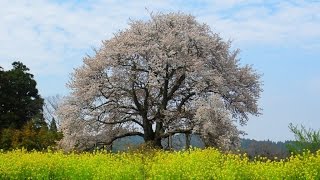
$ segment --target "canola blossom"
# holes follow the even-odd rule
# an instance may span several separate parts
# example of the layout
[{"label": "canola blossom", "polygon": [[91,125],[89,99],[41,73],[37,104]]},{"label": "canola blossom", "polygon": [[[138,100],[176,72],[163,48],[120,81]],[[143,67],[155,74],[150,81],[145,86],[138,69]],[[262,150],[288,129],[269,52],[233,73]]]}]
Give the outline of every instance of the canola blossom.
[{"label": "canola blossom", "polygon": [[246,155],[236,154],[227,154],[219,152],[217,149],[203,149],[205,150],[195,149],[188,151],[179,151],[175,152],[163,151],[135,152],[121,153],[109,153],[101,151],[90,153],[71,153],[67,154],[62,152],[28,152],[24,150],[17,150],[0,153],[0,179],[320,179],[320,151],[314,154],[307,152],[300,155],[293,155],[285,160],[271,161],[265,158],[258,158],[250,161]]}]

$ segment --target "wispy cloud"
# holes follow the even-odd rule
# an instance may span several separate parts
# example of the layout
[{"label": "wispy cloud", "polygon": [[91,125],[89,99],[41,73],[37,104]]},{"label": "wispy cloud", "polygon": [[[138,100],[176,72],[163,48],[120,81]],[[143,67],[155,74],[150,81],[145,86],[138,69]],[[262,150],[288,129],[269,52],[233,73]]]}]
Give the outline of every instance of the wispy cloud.
[{"label": "wispy cloud", "polygon": [[86,53],[90,53],[92,47],[99,47],[101,40],[108,39],[118,30],[126,28],[129,18],[136,19],[148,19],[149,12],[163,12],[180,11],[193,14],[202,22],[209,24],[214,31],[218,32],[226,39],[233,39],[237,48],[260,45],[285,46],[292,46],[302,48],[307,51],[312,51],[320,47],[320,3],[308,1],[288,1],[279,3],[279,1],[263,1],[251,0],[247,1],[241,0],[212,1],[208,0],[193,1],[171,0],[163,1],[159,0],[151,1],[120,1],[116,0],[102,1],[86,1],[36,0],[32,1],[22,0],[1,0],[0,5],[0,50],[1,65],[8,69],[12,60],[20,60],[29,66],[36,76],[49,75],[59,77],[68,75],[73,68],[82,64],[81,59]]},{"label": "wispy cloud", "polygon": [[320,2],[301,2],[299,3],[282,2],[280,3],[247,3],[245,6],[240,4],[234,4],[234,6],[226,10],[220,15],[207,13],[202,19],[212,25],[226,37],[231,37],[239,44],[249,44],[253,45],[258,44],[268,44],[286,46],[294,45],[295,46],[303,47],[307,44],[313,43],[314,44],[320,44],[320,17],[318,12],[320,12]]},{"label": "wispy cloud", "polygon": [[[6,67],[13,59],[22,59],[32,66],[36,67],[35,71],[41,73],[50,73],[50,71],[42,71],[40,67],[54,64],[58,65],[71,60],[67,58],[80,51],[84,54],[89,48],[98,46],[101,40],[108,38],[117,30],[125,28],[129,18],[137,19],[140,18],[146,19],[148,15],[147,8],[151,11],[182,11],[189,12],[196,15],[202,21],[207,23],[226,38],[230,38],[235,40],[237,44],[273,43],[294,43],[298,46],[304,43],[310,48],[320,43],[320,7],[319,3],[304,2],[294,3],[289,2],[264,4],[262,1],[238,1],[234,0],[213,2],[209,1],[154,1],[150,2],[144,1],[85,1],[81,3],[78,1],[67,1],[65,2],[36,0],[31,2],[29,1],[8,1],[1,1],[0,8],[0,21],[2,25],[0,29],[0,46],[2,50],[0,55]],[[313,39],[313,45],[307,44]],[[51,69],[54,73],[58,69]]]}]

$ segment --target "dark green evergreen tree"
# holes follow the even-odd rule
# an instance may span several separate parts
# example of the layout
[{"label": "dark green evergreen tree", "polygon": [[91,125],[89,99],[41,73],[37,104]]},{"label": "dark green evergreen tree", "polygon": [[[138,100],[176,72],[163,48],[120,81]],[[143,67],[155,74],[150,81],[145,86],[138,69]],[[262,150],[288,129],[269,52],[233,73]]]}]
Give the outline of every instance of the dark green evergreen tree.
[{"label": "dark green evergreen tree", "polygon": [[5,71],[0,67],[0,131],[5,128],[21,129],[26,123],[36,116],[42,117],[42,109],[44,100],[40,96],[36,87],[37,84],[35,80],[33,75],[29,73],[29,69],[23,63],[19,62],[12,63],[13,68],[11,70]]}]

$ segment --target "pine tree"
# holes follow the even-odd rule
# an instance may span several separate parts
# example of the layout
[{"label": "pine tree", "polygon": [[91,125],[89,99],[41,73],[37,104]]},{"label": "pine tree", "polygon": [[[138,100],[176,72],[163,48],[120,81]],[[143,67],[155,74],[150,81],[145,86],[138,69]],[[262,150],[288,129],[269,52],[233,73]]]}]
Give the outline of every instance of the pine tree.
[{"label": "pine tree", "polygon": [[53,132],[57,132],[58,131],[57,128],[55,118],[52,118],[52,120],[50,124],[49,130]]},{"label": "pine tree", "polygon": [[37,84],[35,80],[33,75],[28,72],[30,68],[28,68],[20,62],[12,62],[13,69],[6,71],[0,70],[0,131],[5,128],[21,129],[25,124],[36,116],[41,117],[42,115],[43,100],[39,94],[36,86]]}]

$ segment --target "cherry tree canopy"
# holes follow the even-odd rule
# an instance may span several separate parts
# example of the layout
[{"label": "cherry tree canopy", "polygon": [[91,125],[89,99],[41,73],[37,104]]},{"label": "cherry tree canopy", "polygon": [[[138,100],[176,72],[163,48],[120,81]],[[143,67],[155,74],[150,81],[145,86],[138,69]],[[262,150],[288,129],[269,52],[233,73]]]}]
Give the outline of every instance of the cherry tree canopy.
[{"label": "cherry tree canopy", "polygon": [[[194,118],[199,107],[198,101],[214,95],[219,98],[225,109],[230,115],[242,125],[247,122],[249,114],[258,116],[259,110],[257,103],[261,90],[260,75],[255,72],[250,65],[240,65],[237,55],[239,51],[230,49],[231,42],[223,40],[218,34],[211,31],[208,25],[198,23],[193,16],[180,13],[170,13],[168,14],[152,14],[150,21],[131,21],[128,28],[115,34],[111,39],[103,41],[101,48],[92,56],[84,57],[84,64],[75,70],[69,85],[72,91],[71,97],[72,101],[66,100],[59,111],[65,124],[76,121],[80,121],[89,126],[108,127],[104,133],[109,133],[108,138],[100,140],[109,145],[114,140],[120,137],[138,135],[143,137],[145,141],[161,147],[161,139],[176,133],[191,133],[201,124],[199,118]],[[80,133],[76,129],[73,133]],[[68,125],[69,129],[74,127]]]}]

